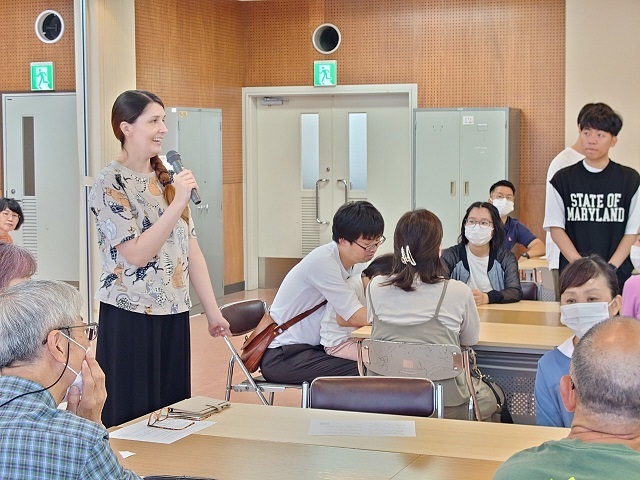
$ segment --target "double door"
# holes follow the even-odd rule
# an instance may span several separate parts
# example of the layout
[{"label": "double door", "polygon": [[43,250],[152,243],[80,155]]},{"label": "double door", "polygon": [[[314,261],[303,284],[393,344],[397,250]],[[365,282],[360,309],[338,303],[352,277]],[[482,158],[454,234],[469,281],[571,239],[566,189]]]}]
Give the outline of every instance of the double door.
[{"label": "double door", "polygon": [[368,200],[381,211],[385,221],[385,234],[389,239],[399,217],[411,207],[411,107],[408,95],[400,93],[384,94],[301,95],[282,98],[282,105],[258,104],[256,116],[257,188],[257,214],[254,220],[258,239],[258,258],[263,259],[299,259],[316,247],[331,240],[333,215],[340,206],[349,201]]},{"label": "double door", "polygon": [[508,179],[518,188],[519,182],[519,110],[507,108],[462,109],[415,109],[414,189],[414,208],[427,208],[442,220],[444,233],[442,248],[456,244],[461,231],[461,223],[465,213],[470,204],[477,201],[487,201],[491,185],[499,180]]},{"label": "double door", "polygon": [[[192,170],[197,182],[202,201],[199,205],[189,204],[196,231],[198,242],[206,260],[215,295],[220,298],[224,293],[223,231],[222,190],[222,127],[221,110],[178,107],[166,108],[166,123],[168,132],[163,142],[163,153],[174,150],[180,153],[185,168]],[[192,304],[191,313],[196,314],[203,311],[200,301],[194,289],[190,288]]]}]

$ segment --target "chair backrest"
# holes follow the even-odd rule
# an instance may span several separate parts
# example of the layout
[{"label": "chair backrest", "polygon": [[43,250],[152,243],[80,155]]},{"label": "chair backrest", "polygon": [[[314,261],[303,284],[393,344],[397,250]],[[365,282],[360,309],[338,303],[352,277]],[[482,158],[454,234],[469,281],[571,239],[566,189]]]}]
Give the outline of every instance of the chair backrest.
[{"label": "chair backrest", "polygon": [[264,300],[255,299],[253,300],[245,300],[224,305],[220,307],[221,315],[229,322],[231,332],[233,336],[243,335],[255,329],[258,324],[267,310],[267,304]]},{"label": "chair backrest", "polygon": [[311,383],[309,391],[309,408],[375,413],[429,417],[433,415],[436,410],[436,390],[434,384],[429,380],[425,379],[398,377],[318,377]]},{"label": "chair backrest", "polygon": [[523,291],[522,300],[538,300],[538,291],[539,287],[536,282],[528,281],[521,281],[522,293]]},{"label": "chair backrest", "polygon": [[456,377],[464,372],[462,354],[459,346],[451,345],[414,343],[364,339],[361,346],[361,354],[359,359],[367,370],[377,375],[422,378],[426,378],[435,381],[447,380]]}]

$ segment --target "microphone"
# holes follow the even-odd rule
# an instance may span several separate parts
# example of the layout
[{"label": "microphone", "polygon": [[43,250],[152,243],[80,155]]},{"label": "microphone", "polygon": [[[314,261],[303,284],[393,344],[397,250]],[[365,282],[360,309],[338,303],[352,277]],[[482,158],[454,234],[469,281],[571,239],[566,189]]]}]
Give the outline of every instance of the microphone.
[{"label": "microphone", "polygon": [[[184,167],[181,160],[180,154],[173,150],[167,152],[166,158],[168,162],[172,167],[175,173],[177,174],[184,170]],[[199,205],[201,202],[201,198],[199,194],[194,187],[191,192],[191,200],[195,205]]]}]

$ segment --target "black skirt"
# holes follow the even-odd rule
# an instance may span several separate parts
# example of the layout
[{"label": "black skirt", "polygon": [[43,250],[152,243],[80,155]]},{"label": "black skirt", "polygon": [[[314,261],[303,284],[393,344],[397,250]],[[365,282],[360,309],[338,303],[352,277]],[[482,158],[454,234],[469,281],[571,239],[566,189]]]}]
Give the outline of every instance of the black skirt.
[{"label": "black skirt", "polygon": [[190,397],[191,383],[189,312],[166,315],[147,315],[129,311],[101,302],[99,317],[99,332],[97,344],[96,359],[105,373],[106,379],[107,398],[103,411],[102,418],[104,425],[108,428],[131,420],[173,403]]}]

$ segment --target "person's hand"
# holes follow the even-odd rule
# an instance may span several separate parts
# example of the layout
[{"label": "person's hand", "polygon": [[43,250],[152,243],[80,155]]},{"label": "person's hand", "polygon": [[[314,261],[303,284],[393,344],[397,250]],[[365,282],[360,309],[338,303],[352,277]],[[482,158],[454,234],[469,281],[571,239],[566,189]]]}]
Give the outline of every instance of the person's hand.
[{"label": "person's hand", "polygon": [[89,349],[83,362],[81,370],[83,385],[83,393],[80,395],[78,387],[73,386],[69,389],[67,410],[81,417],[102,425],[101,416],[103,407],[105,403],[107,395],[105,384],[105,375],[95,358],[93,352]]},{"label": "person's hand", "polygon": [[197,183],[191,171],[186,169],[173,176],[173,184],[176,192],[174,200],[182,204],[186,207],[190,199],[192,189],[198,189]]},{"label": "person's hand", "polygon": [[217,314],[211,315],[207,314],[208,325],[208,329],[211,336],[215,337],[222,336],[231,336],[230,326],[227,320],[225,320],[218,310]]},{"label": "person's hand", "polygon": [[487,304],[489,303],[489,299],[487,294],[473,288],[472,292],[476,305],[480,305]]}]

